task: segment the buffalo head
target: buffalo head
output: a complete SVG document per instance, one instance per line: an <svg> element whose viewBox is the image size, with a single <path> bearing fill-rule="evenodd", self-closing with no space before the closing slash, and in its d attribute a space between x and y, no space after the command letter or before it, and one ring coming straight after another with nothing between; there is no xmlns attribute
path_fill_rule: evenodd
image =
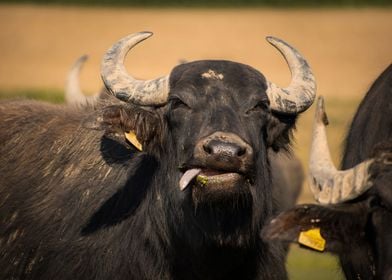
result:
<svg viewBox="0 0 392 280"><path fill-rule="evenodd" d="M106 89L117 98L127 103L130 108L137 108L138 114L128 113L136 110L128 110L121 106L121 112L113 113L117 108L110 108L110 115L121 115L124 121L122 126L125 131L133 130L143 146L145 152L167 162L161 162L161 173L157 177L168 188L155 191L158 198L169 197L164 203L179 205L170 200L181 201L175 220L186 219L196 226L195 231L208 231L210 236L214 236L222 242L228 241L225 237L235 235L241 240L246 235L257 232L263 219L271 213L272 208L269 164L267 154L269 147L277 150L288 147L297 115L305 110L312 104L315 94L315 79L307 63L298 52L286 43L273 37L266 39L281 52L287 61L292 73L292 80L288 88L281 88L269 81L258 71L250 66L230 61L216 60L205 60L186 63L176 66L168 76L146 81L135 79L126 72L123 62L128 51L138 43L151 36L150 32L132 34L122 39L111 47L103 58L101 73ZM143 119L142 115L155 116ZM153 124L142 120L154 120ZM142 131L155 131L149 134ZM138 121L133 121L138 115Z"/></svg>

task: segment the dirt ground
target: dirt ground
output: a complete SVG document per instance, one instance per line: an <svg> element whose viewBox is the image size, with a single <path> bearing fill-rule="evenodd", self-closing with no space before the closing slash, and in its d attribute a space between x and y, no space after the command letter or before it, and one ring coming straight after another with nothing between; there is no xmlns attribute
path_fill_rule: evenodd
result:
<svg viewBox="0 0 392 280"><path fill-rule="evenodd" d="M147 30L153 31L155 35L133 50L127 62L128 70L133 74L142 78L150 78L168 73L179 59L195 60L200 59L227 59L249 64L260 70L270 79L283 86L289 82L290 74L283 59L263 38L269 34L282 38L300 50L310 63L318 79L319 94L343 97L354 95L362 95L373 79L388 65L392 62L392 9L324 9L320 10L308 9L302 10L244 9L214 9L210 10L198 9L189 10L185 9L88 8L18 5L0 5L0 89L31 88L62 88L67 71L75 59L85 53L90 55L90 59L83 72L81 79L82 87L88 92L94 92L100 88L99 67L101 57L107 48L118 39L130 33Z"/></svg>

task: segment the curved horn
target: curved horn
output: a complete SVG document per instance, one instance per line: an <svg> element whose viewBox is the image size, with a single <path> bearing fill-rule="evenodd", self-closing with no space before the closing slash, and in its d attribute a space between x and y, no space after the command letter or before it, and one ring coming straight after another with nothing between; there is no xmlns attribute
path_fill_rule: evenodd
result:
<svg viewBox="0 0 392 280"><path fill-rule="evenodd" d="M163 77L151 80L137 80L128 74L123 63L126 56L129 50L139 43L152 35L152 32L142 32L129 35L115 43L106 53L103 58L101 65L101 75L104 83L108 90L115 96L121 100L134 103L138 105L162 105L166 103L169 91L168 76Z"/></svg>
<svg viewBox="0 0 392 280"><path fill-rule="evenodd" d="M306 60L300 55L298 51L285 42L275 37L269 36L265 39L278 50L279 50L285 59L290 69L292 77L291 81L288 87L284 88L279 87L273 83L268 81L268 85L267 94L269 98L271 110L287 114L297 114L304 111L313 103L316 93L316 82L312 71Z"/></svg>
<svg viewBox="0 0 392 280"><path fill-rule="evenodd" d="M322 204L333 204L343 202L357 197L370 188L372 184L369 180L369 174L368 169L373 160L368 160L361 163L348 170L341 171L336 169L331 159L330 153L327 140L325 127L328 123L324 107L324 101L322 97L319 97L317 105L313 127L312 141L310 155L310 164L309 168L310 176L309 181L310 187L315 199Z"/></svg>
<svg viewBox="0 0 392 280"><path fill-rule="evenodd" d="M65 100L67 104L74 105L85 104L86 102L86 97L80 88L79 81L79 77L81 69L83 65L88 58L88 56L87 55L83 55L74 63L68 75L65 87Z"/></svg>

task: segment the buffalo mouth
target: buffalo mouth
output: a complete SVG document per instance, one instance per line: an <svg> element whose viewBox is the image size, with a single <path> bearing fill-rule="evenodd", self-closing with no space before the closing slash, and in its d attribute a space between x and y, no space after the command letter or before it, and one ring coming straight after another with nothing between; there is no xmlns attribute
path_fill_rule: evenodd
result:
<svg viewBox="0 0 392 280"><path fill-rule="evenodd" d="M203 188L211 190L228 190L235 187L239 185L245 181L245 176L239 173L230 171L223 171L205 168L192 168L185 171L179 182L179 188L183 191L191 185L198 188Z"/></svg>

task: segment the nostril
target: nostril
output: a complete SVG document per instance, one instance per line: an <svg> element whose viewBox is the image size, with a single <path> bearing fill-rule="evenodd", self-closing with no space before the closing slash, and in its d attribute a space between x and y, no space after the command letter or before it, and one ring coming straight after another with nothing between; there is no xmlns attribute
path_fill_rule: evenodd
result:
<svg viewBox="0 0 392 280"><path fill-rule="evenodd" d="M240 157L246 154L246 148L242 147L238 147L237 156Z"/></svg>
<svg viewBox="0 0 392 280"><path fill-rule="evenodd" d="M208 154L211 154L212 153L212 149L211 148L208 144L204 144L203 146L203 150Z"/></svg>

